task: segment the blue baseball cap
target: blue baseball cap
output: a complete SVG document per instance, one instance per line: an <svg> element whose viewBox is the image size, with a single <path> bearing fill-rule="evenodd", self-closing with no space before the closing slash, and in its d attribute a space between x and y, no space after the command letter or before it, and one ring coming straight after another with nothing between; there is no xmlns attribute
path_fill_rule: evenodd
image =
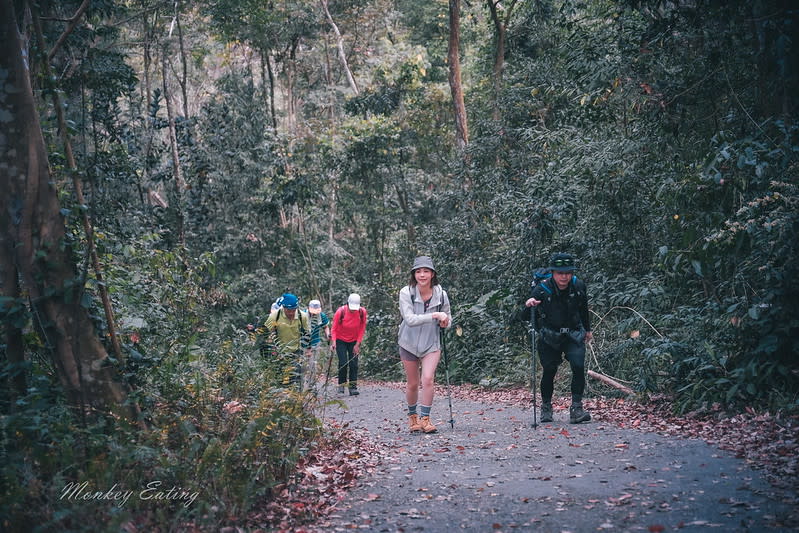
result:
<svg viewBox="0 0 799 533"><path fill-rule="evenodd" d="M297 309L299 304L299 299L294 294L290 293L285 293L280 299L280 305L285 309Z"/></svg>

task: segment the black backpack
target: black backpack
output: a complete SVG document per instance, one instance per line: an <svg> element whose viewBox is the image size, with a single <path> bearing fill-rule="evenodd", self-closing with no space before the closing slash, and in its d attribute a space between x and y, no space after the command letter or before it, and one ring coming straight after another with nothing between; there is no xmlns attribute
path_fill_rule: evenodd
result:
<svg viewBox="0 0 799 533"><path fill-rule="evenodd" d="M535 269L531 278L530 293L539 285L541 285L543 290L549 295L553 295L553 290L547 282L552 279L552 270L548 267ZM539 330L539 324L538 322L539 318L538 307L533 308L527 308L523 310L522 319L525 320L532 320L534 329ZM569 285L573 286L578 279L577 275L573 275Z"/></svg>
<svg viewBox="0 0 799 533"><path fill-rule="evenodd" d="M550 294L552 294L551 289L547 286L545 282L552 278L552 271L548 268L538 268L533 273L531 280L530 293L539 285L543 285L544 290ZM537 308L528 308L529 314L529 320L532 321L532 325L535 330L539 330L539 326L538 321L539 317Z"/></svg>

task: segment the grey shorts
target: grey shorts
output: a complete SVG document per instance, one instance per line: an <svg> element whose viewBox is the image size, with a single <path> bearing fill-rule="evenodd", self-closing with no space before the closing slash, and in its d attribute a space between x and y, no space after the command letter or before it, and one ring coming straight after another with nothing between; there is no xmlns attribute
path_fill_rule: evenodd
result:
<svg viewBox="0 0 799 533"><path fill-rule="evenodd" d="M401 347L399 347L400 358L402 361L417 362L423 358L426 354L420 355L422 356L417 356ZM433 352L428 352L431 353Z"/></svg>

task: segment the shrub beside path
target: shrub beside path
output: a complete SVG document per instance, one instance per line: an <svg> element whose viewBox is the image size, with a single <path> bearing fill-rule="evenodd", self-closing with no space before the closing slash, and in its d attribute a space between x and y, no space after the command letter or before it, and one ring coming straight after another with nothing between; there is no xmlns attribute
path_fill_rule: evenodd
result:
<svg viewBox="0 0 799 533"><path fill-rule="evenodd" d="M753 470L746 462L699 439L665 436L652 432L621 428L589 400L585 403L594 418L590 423L570 425L566 403L555 404L555 421L533 428L530 408L453 397L454 428L450 427L448 403L444 387L440 385L431 416L439 431L434 434L411 434L407 431L403 390L395 384L362 384L360 396L340 396L345 405L326 408L327 423L362 430L382 451L382 459L374 472L365 475L333 509L305 531L440 531L455 530L481 532L522 531L563 532L608 531L798 531L795 515L795 492L777 489L767 482L762 470Z"/></svg>

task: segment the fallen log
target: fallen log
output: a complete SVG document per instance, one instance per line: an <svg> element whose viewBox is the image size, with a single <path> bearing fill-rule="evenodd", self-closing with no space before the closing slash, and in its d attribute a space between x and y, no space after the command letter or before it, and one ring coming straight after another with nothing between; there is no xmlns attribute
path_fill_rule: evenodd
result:
<svg viewBox="0 0 799 533"><path fill-rule="evenodd" d="M634 391L628 387L609 377L591 370L587 370L587 374L591 377L598 380L619 390L629 395L633 395Z"/></svg>

